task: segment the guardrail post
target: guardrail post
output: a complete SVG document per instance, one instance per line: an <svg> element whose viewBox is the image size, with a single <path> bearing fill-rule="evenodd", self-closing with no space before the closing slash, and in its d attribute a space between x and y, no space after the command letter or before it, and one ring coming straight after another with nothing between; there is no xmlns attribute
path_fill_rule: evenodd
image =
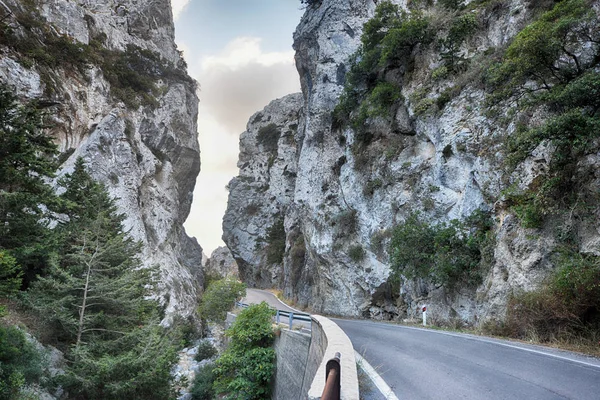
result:
<svg viewBox="0 0 600 400"><path fill-rule="evenodd" d="M279 324L280 322L280 314L278 309L276 312L276 323Z"/></svg>
<svg viewBox="0 0 600 400"><path fill-rule="evenodd" d="M293 312L289 312L289 329L292 330L292 329L294 314Z"/></svg>
<svg viewBox="0 0 600 400"><path fill-rule="evenodd" d="M326 381L324 389L320 400L340 400L341 384L341 367L340 363L341 355L339 352L335 352L335 357L328 361L326 365Z"/></svg>

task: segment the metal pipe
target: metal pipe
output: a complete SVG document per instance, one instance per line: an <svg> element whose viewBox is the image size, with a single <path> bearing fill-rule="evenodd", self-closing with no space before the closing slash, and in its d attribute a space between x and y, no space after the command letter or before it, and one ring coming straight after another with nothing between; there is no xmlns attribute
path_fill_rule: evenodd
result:
<svg viewBox="0 0 600 400"><path fill-rule="evenodd" d="M341 384L341 369L340 360L341 356L339 352L335 354L335 357L328 361L326 365L326 383L320 400L340 400Z"/></svg>

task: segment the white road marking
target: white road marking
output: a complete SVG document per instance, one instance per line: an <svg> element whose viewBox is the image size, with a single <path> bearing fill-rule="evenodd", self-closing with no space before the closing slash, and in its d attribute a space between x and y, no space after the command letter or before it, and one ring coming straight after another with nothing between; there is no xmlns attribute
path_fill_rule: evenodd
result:
<svg viewBox="0 0 600 400"><path fill-rule="evenodd" d="M479 341L524 351L554 358L595 368L600 368L600 364L597 364L588 362L574 358L563 356L540 350L532 349L527 347L503 342L501 339L488 339L469 334L458 334L450 332L406 326L389 324L385 324L385 325L399 329L411 329L446 335L470 340ZM359 321L362 323L376 323L371 321Z"/></svg>
<svg viewBox="0 0 600 400"><path fill-rule="evenodd" d="M373 383L387 400L398 400L398 398L390 387L369 363L355 350L355 356L358 363L360 367L369 377Z"/></svg>

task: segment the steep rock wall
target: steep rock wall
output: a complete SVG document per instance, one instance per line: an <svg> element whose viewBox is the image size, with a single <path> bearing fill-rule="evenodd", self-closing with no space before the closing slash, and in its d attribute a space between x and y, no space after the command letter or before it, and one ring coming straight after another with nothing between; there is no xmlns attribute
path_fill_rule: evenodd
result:
<svg viewBox="0 0 600 400"><path fill-rule="evenodd" d="M267 196L237 189L239 180L251 173L249 165L264 157L253 136L247 134L240 142L240 176L232 181L228 209L224 222L224 239L240 266L242 277L252 285L281 288L286 296L315 311L343 315L390 319L418 316L422 305L429 305L430 315L439 320L458 318L469 323L503 316L508 298L512 293L537 288L554 267L550 256L557 247L557 224L550 223L535 229L523 227L511 206L507 190L529 190L548 168L553 148L543 141L515 171L507 169L504 142L522 122L516 116L503 122L489 115L485 102L488 95L480 83L482 71L472 67L449 77L433 77L444 64L437 46L414 50L412 65L386 71L381 79L401 86L401 99L387 116L371 115L362 122L370 137L366 146L358 128L336 126L332 113L343 91L352 56L359 47L364 23L373 16L376 1L323 0L309 5L294 35L297 67L301 80L304 101L295 139L295 156L283 161L280 169L295 170L295 179L282 191L269 187ZM493 215L492 241L480 285L450 288L427 279L402 279L399 291L387 282L390 272L389 244L391 229L404 223L415 211L434 225L467 218L479 209ZM460 46L460 54L476 67L507 46L534 16L536 4L519 0L492 3L478 11L478 30ZM561 221L581 244L579 251L599 255L598 208L592 204L588 221ZM275 218L284 218L285 251L281 259L268 262L260 240L266 238ZM438 6L424 9L437 32L446 32L455 14ZM247 220L233 219L237 211L258 200L261 224L249 224ZM579 162L581 168L599 163L597 151ZM545 117L545 109L536 109L527 117L540 123ZM594 188L598 185L597 173L584 184ZM268 182L272 175L265 167L259 179ZM582 45L581 55L598 45L590 43ZM285 207L276 206L278 198L285 198ZM269 117L277 118L279 114L271 107ZM394 1L406 10L406 2Z"/></svg>
<svg viewBox="0 0 600 400"><path fill-rule="evenodd" d="M102 1L86 0L73 1L47 0L24 2L6 0L0 5L3 35L0 51L0 80L11 87L25 100L35 99L47 112L51 120L50 129L62 153L61 174L70 171L77 157L83 157L93 176L106 185L111 195L115 197L120 211L126 215L125 225L134 238L143 242L142 258L145 265L159 265L161 273L159 297L166 307L168 323L176 314L186 316L193 312L202 282L201 264L202 250L196 241L186 235L183 224L189 213L195 181L200 168L199 146L197 139L197 104L196 85L187 74L185 64L176 48L170 0L139 1L135 0ZM136 62L147 70L140 71ZM148 75L153 82L144 81ZM112 64L105 62L111 56Z"/></svg>

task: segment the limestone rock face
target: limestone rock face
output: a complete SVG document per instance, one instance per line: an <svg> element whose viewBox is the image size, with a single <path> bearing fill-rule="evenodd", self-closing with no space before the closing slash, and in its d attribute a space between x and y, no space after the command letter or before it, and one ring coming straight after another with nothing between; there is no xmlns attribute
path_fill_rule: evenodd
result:
<svg viewBox="0 0 600 400"><path fill-rule="evenodd" d="M240 152L238 164L240 175L232 179L228 185L230 193L227 210L223 220L223 238L238 264L240 277L251 286L268 287L284 277L281 265L285 243L284 221L294 197L294 190L297 173L296 167L298 150L301 143L298 138L299 123L302 104L302 94L293 94L272 102L262 111L255 114L251 117L246 130L240 137Z"/></svg>
<svg viewBox="0 0 600 400"><path fill-rule="evenodd" d="M33 8L13 0L5 0L8 14L4 20L20 37L39 33L40 51L48 48L48 31L89 51L98 51L96 46L123 55L135 48L160 60L170 71L155 78L153 91L147 91L152 101L124 102L125 95L117 96L105 70L93 59L80 68L60 59L54 64L44 65L40 59L30 57L11 44L0 48L0 81L9 85L24 99L36 99L46 106L52 121L51 130L65 159L60 173L70 172L77 157L83 157L92 175L106 185L111 195L117 199L119 210L127 216L125 224L134 238L144 243L142 258L145 265L159 265L161 272L159 297L166 307L167 324L175 314L186 316L193 313L202 282L201 264L202 251L196 240L186 235L183 224L189 213L195 181L200 168L199 146L197 139L197 104L196 85L188 75L174 41L174 30L170 2L166 0L111 0L107 1L85 0L36 0ZM30 28L24 25L25 20L35 20L39 27Z"/></svg>
<svg viewBox="0 0 600 400"><path fill-rule="evenodd" d="M212 252L210 258L204 263L204 271L205 275L210 275L222 277L239 277L239 270L236 262L228 248L224 246L216 249Z"/></svg>
<svg viewBox="0 0 600 400"><path fill-rule="evenodd" d="M242 279L252 286L281 288L286 296L316 312L383 319L419 317L421 306L427 304L430 315L439 320L458 318L468 323L503 317L508 297L514 291L535 289L553 268L550 255L557 245L553 229L525 229L509 209L504 193L508 186L526 190L546 169L553 149L544 142L510 175L504 166L503 140L516 130L517 120L501 128L485 114L486 92L467 74L453 81L431 79L432 71L441 66L440 53L433 48L418 53L410 79L402 79L403 71L388 71L385 79L400 82L403 100L389 117L368 117L365 124L373 138L368 146L358 147L357 133L351 128L336 128L331 114L342 93L352 54L359 48L364 23L374 15L376 0L323 0L308 7L294 35L297 67L302 85L302 102L296 94L270 104L266 109L252 117L240 141L239 176L231 181L228 207L224 220L224 239L239 265ZM491 260L478 287L463 287L453 291L421 279L403 279L398 293L387 283L390 272L388 248L391 230L417 211L433 225L456 219L463 220L477 210L490 212L494 220ZM532 17L526 2L513 0L496 9L487 11L483 27L462 47L466 58L507 44ZM600 254L597 215L593 225L574 227L586 253ZM258 131L273 120L283 133L290 124L298 127L269 148L260 143ZM445 103L437 100L447 88L460 85L460 90ZM598 166L598 155L590 155L582 163ZM407 2L393 1L405 9ZM590 183L597 188L598 176ZM544 119L542 113L532 118Z"/></svg>

